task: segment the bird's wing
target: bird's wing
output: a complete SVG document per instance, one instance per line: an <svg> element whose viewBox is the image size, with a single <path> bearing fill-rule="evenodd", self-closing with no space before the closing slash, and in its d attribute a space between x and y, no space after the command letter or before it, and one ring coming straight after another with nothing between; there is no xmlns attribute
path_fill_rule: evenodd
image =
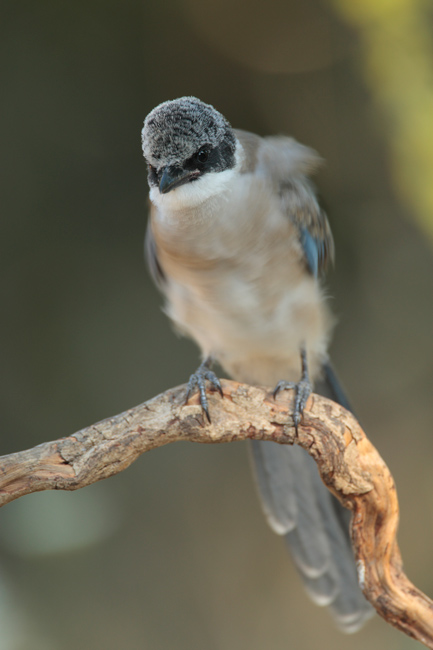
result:
<svg viewBox="0 0 433 650"><path fill-rule="evenodd" d="M334 244L331 230L326 215L319 205L315 192L309 177L321 163L321 159L314 151L290 138L282 137L265 138L263 147L264 153L261 158L267 166L272 177L279 197L282 211L297 226L299 234L299 239L303 249L307 266L312 274L316 277L325 270L328 263L334 259Z"/></svg>
<svg viewBox="0 0 433 650"><path fill-rule="evenodd" d="M313 186L309 178L321 163L320 157L311 149L288 137L276 136L262 138L247 132L237 130L236 134L246 153L243 171L247 173L252 171L259 176L266 177L279 200L281 211L296 225L299 235L299 240L303 250L306 264L310 272L316 277L325 270L328 263L334 260L334 244L331 230L325 213L319 205Z"/></svg>

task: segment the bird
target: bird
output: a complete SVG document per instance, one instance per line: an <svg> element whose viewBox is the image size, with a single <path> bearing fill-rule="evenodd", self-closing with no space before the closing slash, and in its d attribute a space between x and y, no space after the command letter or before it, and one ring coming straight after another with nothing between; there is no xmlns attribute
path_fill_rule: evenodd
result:
<svg viewBox="0 0 433 650"><path fill-rule="evenodd" d="M235 381L274 387L274 395L287 388L295 388L293 422L296 428L301 424L303 409L312 389L350 408L329 359L328 348L334 323L321 277L334 256L334 241L327 217L320 205L311 178L322 160L314 150L287 136L261 136L232 127L228 120L212 106L191 95L161 103L146 116L141 136L143 154L147 165L150 206L145 248L150 273L165 298L165 311L177 330L197 342L203 360L189 380L186 399L197 389L206 418L211 421L207 396L208 385L222 393L221 385L211 365L216 361ZM271 528L285 540L308 594L316 604L328 607L341 631L356 632L374 612L360 590L350 539L350 515L322 483L314 461L298 446L291 447L268 441L249 441L254 474L263 510Z"/></svg>

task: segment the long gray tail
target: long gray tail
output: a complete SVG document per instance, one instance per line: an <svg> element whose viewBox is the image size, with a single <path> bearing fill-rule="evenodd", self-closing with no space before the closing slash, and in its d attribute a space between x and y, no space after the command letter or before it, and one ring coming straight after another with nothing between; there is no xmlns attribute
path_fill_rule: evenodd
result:
<svg viewBox="0 0 433 650"><path fill-rule="evenodd" d="M255 476L264 511L270 525L276 533L284 536L307 591L313 601L320 605L329 607L339 627L347 633L356 632L374 612L359 588L349 533L351 513L342 506L321 481L315 462L303 449L297 446L292 447L264 441L250 441ZM338 402L346 408L350 408L346 398L331 367L326 364L323 378L315 387L315 391Z"/></svg>

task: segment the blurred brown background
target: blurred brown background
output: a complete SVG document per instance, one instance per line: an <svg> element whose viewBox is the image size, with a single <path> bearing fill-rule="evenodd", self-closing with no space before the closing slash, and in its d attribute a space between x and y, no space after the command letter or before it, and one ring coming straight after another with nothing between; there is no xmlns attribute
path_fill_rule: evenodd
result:
<svg viewBox="0 0 433 650"><path fill-rule="evenodd" d="M318 150L327 162L317 180L336 237L337 263L329 278L329 292L339 321L331 352L365 429L394 473L401 503L400 543L408 577L433 596L433 438L433 252L433 101L432 8L415 0L271 0L252 3L245 0L167 0L163 2L77 0L68 2L18 0L1 4L1 238L1 377L2 455L65 435L140 402L187 379L199 359L194 345L173 335L144 267L142 250L146 213L146 171L139 147L143 117L159 102L191 93L216 106L235 126L265 134L287 133ZM75 493L40 493L11 503L0 514L0 650L136 649L283 650L378 648L400 650L420 647L375 617L358 636L345 637L336 631L328 613L309 603L281 540L268 529L260 511L242 443L217 447L177 444L149 453L118 477Z"/></svg>

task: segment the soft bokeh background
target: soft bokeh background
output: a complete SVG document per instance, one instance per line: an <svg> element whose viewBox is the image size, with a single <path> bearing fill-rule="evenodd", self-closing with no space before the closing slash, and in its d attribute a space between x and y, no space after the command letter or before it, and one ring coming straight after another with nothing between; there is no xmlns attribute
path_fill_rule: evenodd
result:
<svg viewBox="0 0 433 650"><path fill-rule="evenodd" d="M395 475L401 503L400 543L408 576L424 591L433 596L433 437L433 254L433 13L429 4L420 0L214 0L167 0L162 3L136 0L76 0L72 2L17 0L0 5L1 96L1 255L1 377L2 455L59 437L127 408L187 379L199 359L194 345L173 335L142 262L146 212L146 173L139 146L143 117L160 101L191 93L218 107L234 125L264 134L284 132L317 149L327 162L317 179L336 236L337 264L328 281L338 323L331 352L363 424ZM33 494L9 505L0 513L0 650L136 649L277 650L323 648L360 650L367 647L398 650L420 647L376 617L356 636L346 637L337 632L327 612L312 605L304 593L281 540L267 528L257 502L243 444L222 446L172 445L145 455L123 474L79 492Z"/></svg>

